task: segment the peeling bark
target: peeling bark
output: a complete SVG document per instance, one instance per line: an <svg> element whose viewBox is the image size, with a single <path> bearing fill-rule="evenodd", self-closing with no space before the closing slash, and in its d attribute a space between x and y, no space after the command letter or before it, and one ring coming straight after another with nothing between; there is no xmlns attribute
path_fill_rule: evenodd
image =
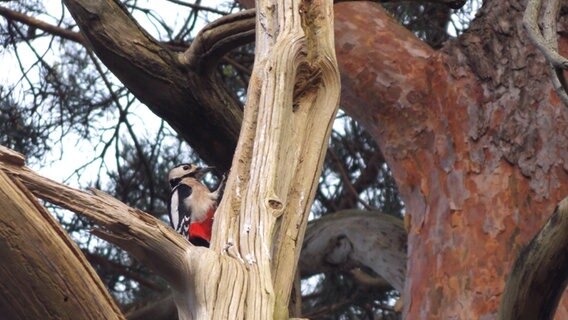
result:
<svg viewBox="0 0 568 320"><path fill-rule="evenodd" d="M393 172L410 218L408 270L404 293L405 315L408 319L495 318L506 277L518 251L535 233L547 216L533 213L551 212L555 204L568 193L568 130L568 112L557 96L547 77L545 60L528 42L522 23L523 5L516 1L487 1L466 34L448 44L440 52L433 52L409 33L395 26L377 5L366 3L337 4L337 31L336 44L345 93L342 106L364 124L378 142ZM354 30L371 30L352 38ZM565 317L565 309L561 303L558 318ZM561 38L560 52L566 44Z"/></svg>

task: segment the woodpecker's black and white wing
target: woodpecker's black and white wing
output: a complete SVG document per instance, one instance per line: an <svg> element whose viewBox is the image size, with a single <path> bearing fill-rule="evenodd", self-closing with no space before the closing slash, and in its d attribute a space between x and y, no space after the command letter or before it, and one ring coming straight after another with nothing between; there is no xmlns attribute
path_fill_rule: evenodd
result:
<svg viewBox="0 0 568 320"><path fill-rule="evenodd" d="M192 191L192 187L182 183L180 183L172 189L170 195L170 199L168 203L168 212L171 226L179 233L185 237L189 237L189 229L191 222L191 212L188 207L184 204L184 200L190 197Z"/></svg>

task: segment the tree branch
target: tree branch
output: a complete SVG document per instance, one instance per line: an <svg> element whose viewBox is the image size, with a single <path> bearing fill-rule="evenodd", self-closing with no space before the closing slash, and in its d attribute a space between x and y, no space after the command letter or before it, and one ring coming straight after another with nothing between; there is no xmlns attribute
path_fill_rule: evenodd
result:
<svg viewBox="0 0 568 320"><path fill-rule="evenodd" d="M408 122L406 113L400 111L400 106L421 113L420 117L427 117L420 100L431 93L428 71L439 62L430 59L435 51L398 23L379 5L367 2L350 2L335 5L336 10L335 21L336 50L342 78L342 107L349 115L361 123L375 138L391 134L402 134L403 128L415 126ZM372 113L388 117L388 121L368 116ZM360 33L355 30L374 30L369 33ZM384 133L385 130L397 130L396 133ZM383 152L387 151L378 139ZM361 108L362 104L368 107Z"/></svg>
<svg viewBox="0 0 568 320"><path fill-rule="evenodd" d="M207 69L190 69L177 54L172 52L145 32L122 6L117 1L107 0L90 1L86 0L67 0L65 3L81 30L92 46L93 50L101 60L137 98L147 105L153 112L166 121L189 143L206 162L216 165L221 170L228 170L240 128L242 113L239 103L211 75L206 73ZM223 51L216 48L212 51L216 56ZM205 53L209 48L204 48Z"/></svg>
<svg viewBox="0 0 568 320"><path fill-rule="evenodd" d="M540 319L544 320L553 319L556 309L568 282L568 231L568 197L560 202L549 219L539 232L520 253L507 280L501 301L498 319L516 319L521 320Z"/></svg>
<svg viewBox="0 0 568 320"><path fill-rule="evenodd" d="M311 223L308 227L302 248L299 268L303 277L323 272L342 270L350 270L354 268L363 266L371 269L398 291L402 292L406 275L406 234L401 220L382 213L357 210L345 210L325 216Z"/></svg>
<svg viewBox="0 0 568 320"><path fill-rule="evenodd" d="M5 17L6 19L20 22L24 24L28 25L47 32L53 35L79 43L83 45L87 45L84 37L79 33L53 25L40 20L18 12L5 7L0 6L0 15Z"/></svg>
<svg viewBox="0 0 568 320"><path fill-rule="evenodd" d="M538 22L542 4L542 0L529 0L527 4L523 18L523 24L526 29L530 39L533 43L544 55L551 66L551 76L554 87L558 95L565 105L568 106L568 86L564 74L564 70L568 69L568 60L560 54L558 50L557 27L556 19L558 18L558 13L560 9L560 0L546 0L546 7L543 16L543 32L541 33Z"/></svg>
<svg viewBox="0 0 568 320"><path fill-rule="evenodd" d="M5 162L0 164L0 169L21 181L32 193L41 198L87 217L106 229L101 231L107 236L105 237L134 255L139 260L150 267L172 285L179 284L182 277L178 268L184 264L180 260L186 251L192 251L188 242L159 220L139 210L133 209L105 193L97 190L92 190L93 194L71 188L41 176L25 167L13 165ZM0 158L9 153L5 147L0 146Z"/></svg>
<svg viewBox="0 0 568 320"><path fill-rule="evenodd" d="M96 230L98 235L123 248L166 280L173 290L173 297L177 307L180 319L204 319L206 315L225 314L230 310L232 315L242 318L244 301L230 292L242 293L248 281L244 264L205 248L192 246L188 241L157 219L139 210L131 208L101 191L93 190L91 194L68 187L38 175L22 165L24 157L0 145L0 171L20 181L35 195L45 200L85 216L104 228ZM227 292L218 292L218 288L229 288ZM215 296L217 303L212 302Z"/></svg>
<svg viewBox="0 0 568 320"><path fill-rule="evenodd" d="M74 242L69 238L50 214L38 203L36 198L17 180L6 174L5 166L17 167L23 163L23 156L1 147L0 152L0 252L0 268L4 277L0 283L0 314L7 319L39 319L44 318L71 319L123 319L121 312L96 274Z"/></svg>
<svg viewBox="0 0 568 320"><path fill-rule="evenodd" d="M231 50L235 48L254 41L255 33L255 21L256 11L252 9L225 16L205 26L198 34L187 51L184 53L183 58L189 67L196 70L203 69L205 74L211 73L213 68L217 65L219 59Z"/></svg>

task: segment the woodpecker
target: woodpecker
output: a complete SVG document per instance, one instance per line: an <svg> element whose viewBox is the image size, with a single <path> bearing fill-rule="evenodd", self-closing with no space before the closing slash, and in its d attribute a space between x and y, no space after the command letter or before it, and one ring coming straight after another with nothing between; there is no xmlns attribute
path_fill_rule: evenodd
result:
<svg viewBox="0 0 568 320"><path fill-rule="evenodd" d="M171 226L179 233L190 241L193 245L208 247L210 241L213 221L213 217L222 193L225 181L225 175L216 190L212 192L200 180L205 174L213 169L212 167L201 167L191 164L182 164L175 167L169 172L168 177L169 184L172 188L168 205L168 212Z"/></svg>

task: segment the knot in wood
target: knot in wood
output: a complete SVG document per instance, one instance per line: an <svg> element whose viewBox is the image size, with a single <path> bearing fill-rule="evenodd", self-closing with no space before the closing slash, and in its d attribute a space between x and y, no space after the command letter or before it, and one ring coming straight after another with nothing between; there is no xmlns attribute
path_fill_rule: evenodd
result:
<svg viewBox="0 0 568 320"><path fill-rule="evenodd" d="M299 101L303 95L305 96L316 91L322 80L322 72L321 68L307 62L302 62L298 67L296 74L296 76L293 94L293 99L294 111L296 111L299 105Z"/></svg>
<svg viewBox="0 0 568 320"><path fill-rule="evenodd" d="M282 202L278 199L271 198L273 199L269 199L268 202L269 207L273 209L274 210L278 210L278 211L282 210L283 206Z"/></svg>

